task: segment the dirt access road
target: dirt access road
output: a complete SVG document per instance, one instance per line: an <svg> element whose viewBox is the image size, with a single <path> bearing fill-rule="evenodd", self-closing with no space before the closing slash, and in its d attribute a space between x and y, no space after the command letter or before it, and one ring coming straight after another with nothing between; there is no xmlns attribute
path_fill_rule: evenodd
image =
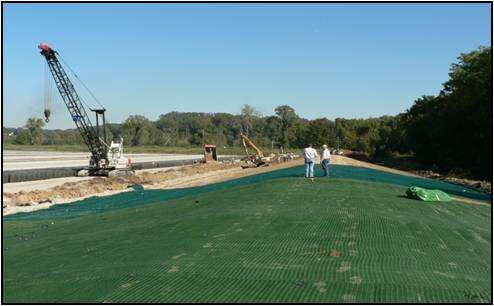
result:
<svg viewBox="0 0 494 306"><path fill-rule="evenodd" d="M53 205L81 200L87 197L109 195L130 190L130 184L141 184L147 189L167 189L199 186L257 174L304 164L302 158L278 164L273 164L268 167L241 169L238 164L215 163L201 164L163 169L139 170L134 176L105 178L100 177L92 178L85 177L79 178L64 178L18 183L3 184L3 216L19 212L28 212L47 208ZM359 166L398 174L418 177L418 175L390 168L356 160L343 156L332 156L332 164ZM485 203L466 199L460 199L465 202L485 205Z"/></svg>

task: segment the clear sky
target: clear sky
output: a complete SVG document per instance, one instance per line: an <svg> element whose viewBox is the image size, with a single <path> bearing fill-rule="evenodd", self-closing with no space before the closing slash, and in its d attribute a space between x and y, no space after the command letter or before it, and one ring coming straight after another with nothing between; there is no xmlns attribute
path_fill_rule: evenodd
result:
<svg viewBox="0 0 494 306"><path fill-rule="evenodd" d="M3 127L21 127L29 117L43 117L43 101L46 63L35 47L41 42L47 42L56 50L107 108L107 119L112 122L122 122L131 114L141 114L154 121L162 114L172 111L187 112L224 112L238 114L243 104L250 104L266 115L272 115L276 106L288 103L301 117L312 119L324 117L363 118L397 114L412 106L414 100L423 95L436 95L448 77L450 67L460 53L472 51L481 45L491 46L491 4L382 4L330 3L308 4L191 4L139 4L133 3L121 4L51 4L3 3ZM49 129L75 127L57 91L52 105L52 121L45 127ZM95 105L73 75L68 73L80 93L90 104Z"/></svg>

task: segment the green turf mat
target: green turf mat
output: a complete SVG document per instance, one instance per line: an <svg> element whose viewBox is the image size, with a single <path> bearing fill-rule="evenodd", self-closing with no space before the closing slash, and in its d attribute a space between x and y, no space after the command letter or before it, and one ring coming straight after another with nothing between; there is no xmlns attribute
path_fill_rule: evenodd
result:
<svg viewBox="0 0 494 306"><path fill-rule="evenodd" d="M401 186L373 182L342 179L317 180L313 183L301 177L284 177L267 182L262 181L161 201L156 198L153 205L138 206L87 215L76 218L3 221L3 303L103 303L420 303L491 303L491 207L455 202L428 204L404 197Z"/></svg>
<svg viewBox="0 0 494 306"><path fill-rule="evenodd" d="M261 174L209 185L198 187L167 190L138 190L105 197L93 197L74 203L63 205L55 205L48 209L27 213L20 213L4 217L4 220L32 220L37 219L74 217L117 209L144 205L191 195L261 182L267 181L279 178L294 177L303 177L305 172L302 165L287 169L283 169ZM439 189L447 193L484 201L490 201L492 195L441 181L400 175L365 168L339 165L330 165L330 179L348 179L379 182L403 186L416 186L431 189ZM321 167L316 167L316 176L322 176Z"/></svg>

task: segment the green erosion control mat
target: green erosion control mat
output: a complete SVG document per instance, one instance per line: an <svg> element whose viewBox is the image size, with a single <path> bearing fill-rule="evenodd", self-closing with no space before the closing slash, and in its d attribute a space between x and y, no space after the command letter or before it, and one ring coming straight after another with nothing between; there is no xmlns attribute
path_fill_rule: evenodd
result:
<svg viewBox="0 0 494 306"><path fill-rule="evenodd" d="M160 199L161 193L154 193L154 204L104 211L79 217L5 221L3 225L3 303L18 303L161 303L398 303L491 303L491 207L486 205L470 205L454 201L431 204L405 198L403 186L373 182L342 179L317 180L313 183L296 176L300 167L290 175L267 181L262 180L248 184L231 183L231 188L212 188L211 192L195 193L166 201ZM101 199L126 201L137 192ZM332 167L334 175L346 168ZM144 198L150 196L144 190Z"/></svg>
<svg viewBox="0 0 494 306"><path fill-rule="evenodd" d="M105 197L93 197L74 203L63 205L55 205L48 209L27 213L20 213L4 217L3 220L29 220L51 218L62 218L79 216L107 211L122 208L140 206L196 194L218 190L272 180L278 178L294 177L300 178L304 176L305 171L303 166L278 170L266 173L199 187L165 190L148 190L133 192L127 192ZM489 202L492 195L441 181L399 175L365 168L339 165L330 165L330 179L349 179L379 182L403 186L405 187L416 186L431 189L439 189L451 195L455 195ZM316 167L315 172L316 176L322 176L321 167Z"/></svg>

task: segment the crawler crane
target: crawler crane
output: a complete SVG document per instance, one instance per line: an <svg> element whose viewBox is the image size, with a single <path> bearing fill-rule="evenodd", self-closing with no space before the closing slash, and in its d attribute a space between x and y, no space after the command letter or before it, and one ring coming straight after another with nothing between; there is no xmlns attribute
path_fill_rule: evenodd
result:
<svg viewBox="0 0 494 306"><path fill-rule="evenodd" d="M107 176L128 175L133 173L130 162L123 155L123 138L120 137L114 138L110 145L107 145L106 139L105 108L99 109L89 109L96 114L96 127L92 125L88 115L84 107L80 98L58 59L58 52L53 49L45 43L41 43L38 47L46 60L59 92L70 114L91 154L89 162L89 167L79 170L77 176ZM99 118L102 119L103 140L100 136L100 129Z"/></svg>

